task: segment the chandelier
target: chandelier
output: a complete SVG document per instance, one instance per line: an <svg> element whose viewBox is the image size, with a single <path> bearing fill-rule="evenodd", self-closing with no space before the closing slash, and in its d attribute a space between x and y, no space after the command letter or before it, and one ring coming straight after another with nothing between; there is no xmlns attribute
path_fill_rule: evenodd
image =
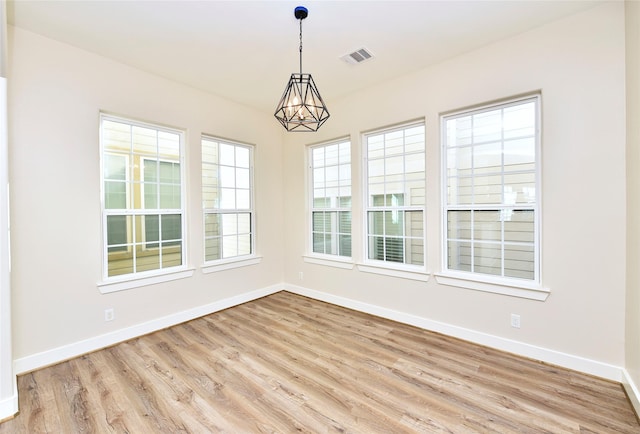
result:
<svg viewBox="0 0 640 434"><path fill-rule="evenodd" d="M302 20L308 16L308 9L302 6L297 6L294 11L294 16L300 21L300 43L299 47L300 69L300 73L292 73L288 83L278 105L274 115L287 131L317 131L330 116L326 106L310 73L302 73Z"/></svg>

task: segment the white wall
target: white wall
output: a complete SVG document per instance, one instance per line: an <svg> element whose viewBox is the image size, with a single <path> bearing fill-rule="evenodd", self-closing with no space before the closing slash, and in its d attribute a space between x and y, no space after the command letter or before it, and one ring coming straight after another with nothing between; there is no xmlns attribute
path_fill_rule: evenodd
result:
<svg viewBox="0 0 640 434"><path fill-rule="evenodd" d="M120 330L168 317L282 282L282 192L281 163L282 133L273 118L236 104L14 27L10 34L9 105L11 194L12 198L13 320L14 356L22 367L36 364L23 361L43 353L91 339ZM187 217L188 265L197 268L192 278L101 295L95 284L101 280L101 228L98 126L100 110L186 130ZM203 246L200 186L200 137L203 132L256 145L255 162L255 181L257 225L257 251L263 258L259 265L204 275L201 271ZM115 321L104 322L104 308L115 308ZM37 360L47 361L64 351Z"/></svg>
<svg viewBox="0 0 640 434"><path fill-rule="evenodd" d="M640 3L633 1L626 1L626 48L627 130L626 162L627 166L627 264L626 333L625 340L626 354L626 369L628 376L625 380L625 385L638 413L640 414L640 359L640 266L640 228L638 217L640 213L640 170L640 113Z"/></svg>
<svg viewBox="0 0 640 434"><path fill-rule="evenodd" d="M352 95L340 101L327 101L332 116L314 137L289 136L285 145L285 226L289 228L285 254L285 281L307 290L410 315L510 341L610 366L624 367L625 251L625 115L624 3L612 2L455 58L412 75ZM360 132L422 117L426 119L427 171L427 216L428 268L433 272L440 272L440 168L439 113L537 90L542 91L542 283L552 291L548 299L542 302L439 285L433 277L426 283L347 270L338 269L304 262L306 226L304 152L307 141L317 142L351 134L354 162L354 250L361 250ZM522 329L510 328L510 313L521 314ZM362 64L362 74L366 74L366 64ZM305 280L298 279L301 270Z"/></svg>
<svg viewBox="0 0 640 434"><path fill-rule="evenodd" d="M329 297L338 297L475 332L616 367L625 366L625 110L624 3L612 2L340 100L328 102L333 117L315 135L293 134L284 138L273 117L16 28L10 33L9 108L13 268L13 354L17 360L38 359L39 354L154 321L263 288L275 287L284 281ZM439 116L442 112L536 90L542 90L543 129L542 160L543 282L553 293L543 302L438 285L434 278L426 283L304 263L306 227L304 145L351 134L355 156L359 155L361 131L423 117L427 127L427 212L428 264L431 271L440 271ZM97 289L101 268L98 125L98 110L187 129L187 143L189 264L197 268L193 278L103 295ZM199 136L203 132L256 144L258 251L264 258L260 265L205 275L199 271L202 227L199 200ZM354 252L361 247L361 207L357 196L354 205ZM522 329L509 328L509 313L521 314ZM359 195L360 161L354 158L355 196ZM115 307L116 321L104 323L103 310Z"/></svg>
<svg viewBox="0 0 640 434"><path fill-rule="evenodd" d="M7 37L6 4L4 1L0 6L0 421L18 411L18 406L16 378L13 371L11 324L10 254L9 245L9 194L8 187L9 183L8 158L7 107L7 82L6 78L7 62Z"/></svg>

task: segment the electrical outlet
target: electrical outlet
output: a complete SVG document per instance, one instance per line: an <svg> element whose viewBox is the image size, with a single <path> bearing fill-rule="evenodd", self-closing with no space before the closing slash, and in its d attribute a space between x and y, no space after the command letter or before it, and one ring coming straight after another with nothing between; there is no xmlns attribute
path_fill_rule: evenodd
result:
<svg viewBox="0 0 640 434"><path fill-rule="evenodd" d="M516 328L520 328L521 326L521 319L520 315L516 314L511 314L511 327Z"/></svg>
<svg viewBox="0 0 640 434"><path fill-rule="evenodd" d="M303 280L304 278L303 272L301 270L299 273L299 280Z"/></svg>
<svg viewBox="0 0 640 434"><path fill-rule="evenodd" d="M104 320L108 322L109 321L113 321L115 317L114 309L113 308L109 308L104 310Z"/></svg>

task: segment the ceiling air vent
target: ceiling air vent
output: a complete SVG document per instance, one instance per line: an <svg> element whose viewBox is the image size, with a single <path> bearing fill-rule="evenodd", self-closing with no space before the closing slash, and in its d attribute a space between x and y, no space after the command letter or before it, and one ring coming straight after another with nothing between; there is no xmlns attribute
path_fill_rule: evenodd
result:
<svg viewBox="0 0 640 434"><path fill-rule="evenodd" d="M374 57L373 56L370 51L364 48L360 49L345 55L340 58L350 64L356 64L361 63Z"/></svg>

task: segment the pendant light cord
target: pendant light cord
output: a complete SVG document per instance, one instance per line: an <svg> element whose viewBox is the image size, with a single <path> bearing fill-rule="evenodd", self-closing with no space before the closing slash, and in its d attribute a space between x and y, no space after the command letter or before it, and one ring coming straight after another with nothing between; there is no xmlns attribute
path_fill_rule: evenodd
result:
<svg viewBox="0 0 640 434"><path fill-rule="evenodd" d="M300 67L300 79L302 82L302 18L298 21L300 21L300 38L299 53L300 61L299 59Z"/></svg>

